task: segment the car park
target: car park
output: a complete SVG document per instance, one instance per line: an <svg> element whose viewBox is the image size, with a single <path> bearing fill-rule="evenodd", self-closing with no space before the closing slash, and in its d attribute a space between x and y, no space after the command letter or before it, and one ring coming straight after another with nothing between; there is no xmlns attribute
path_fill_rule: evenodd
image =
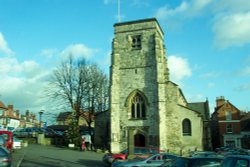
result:
<svg viewBox="0 0 250 167"><path fill-rule="evenodd" d="M143 158L137 157L131 160L121 161L117 161L113 163L112 162L112 167L143 167L153 167L161 165L165 161L172 160L178 158L178 156L173 154L167 153L158 153L160 154L155 154L147 158Z"/></svg>
<svg viewBox="0 0 250 167"><path fill-rule="evenodd" d="M223 162L222 167L250 167L250 156L244 155L230 155L226 157Z"/></svg>
<svg viewBox="0 0 250 167"><path fill-rule="evenodd" d="M164 162L163 164L158 167L220 167L223 162L223 159L225 158L219 157L206 157L198 156L196 157L182 157L172 160Z"/></svg>
<svg viewBox="0 0 250 167"><path fill-rule="evenodd" d="M109 165L113 162L119 160L126 160L128 156L128 149L126 149L124 150L119 153L108 153L103 156L103 160L101 160L105 163L103 164ZM150 155L160 153L160 152L159 148L151 147L134 147L134 156L139 157L147 158Z"/></svg>

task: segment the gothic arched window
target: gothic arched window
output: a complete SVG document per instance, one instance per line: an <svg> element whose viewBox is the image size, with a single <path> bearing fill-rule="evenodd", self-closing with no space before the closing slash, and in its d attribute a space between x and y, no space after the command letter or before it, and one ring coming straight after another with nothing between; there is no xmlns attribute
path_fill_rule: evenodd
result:
<svg viewBox="0 0 250 167"><path fill-rule="evenodd" d="M184 119L182 123L183 136L191 136L191 121L188 119Z"/></svg>
<svg viewBox="0 0 250 167"><path fill-rule="evenodd" d="M142 119L146 117L146 108L144 99L141 95L137 93L132 99L131 104L131 118L136 119Z"/></svg>

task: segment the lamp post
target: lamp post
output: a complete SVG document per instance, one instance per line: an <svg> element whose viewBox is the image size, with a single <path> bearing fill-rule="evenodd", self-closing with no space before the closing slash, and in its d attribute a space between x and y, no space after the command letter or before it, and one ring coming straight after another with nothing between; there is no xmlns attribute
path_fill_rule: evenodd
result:
<svg viewBox="0 0 250 167"><path fill-rule="evenodd" d="M39 117L40 115L39 120L39 128L41 128L42 115L44 112L44 110L41 110L39 113Z"/></svg>

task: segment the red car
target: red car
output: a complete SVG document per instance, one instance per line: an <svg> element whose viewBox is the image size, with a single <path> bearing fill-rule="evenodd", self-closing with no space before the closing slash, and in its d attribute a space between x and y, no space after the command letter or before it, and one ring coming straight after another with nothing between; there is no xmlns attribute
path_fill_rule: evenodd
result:
<svg viewBox="0 0 250 167"><path fill-rule="evenodd" d="M12 151L13 141L13 135L11 131L4 130L0 130L0 134L2 137L3 135L6 140L7 145L7 149L11 152Z"/></svg>
<svg viewBox="0 0 250 167"><path fill-rule="evenodd" d="M111 153L105 154L103 158L103 162L108 165L109 165L113 162L117 160L126 160L128 156L128 149L126 149L124 150L119 153L113 154ZM135 147L134 150L134 155L140 157L146 158L150 155L162 152L158 149L160 148L150 147Z"/></svg>

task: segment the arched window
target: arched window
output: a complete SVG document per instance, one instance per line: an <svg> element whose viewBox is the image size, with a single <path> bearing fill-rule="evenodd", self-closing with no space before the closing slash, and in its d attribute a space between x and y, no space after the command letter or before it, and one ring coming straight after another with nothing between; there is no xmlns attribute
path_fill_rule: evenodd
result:
<svg viewBox="0 0 250 167"><path fill-rule="evenodd" d="M183 136L191 136L191 121L188 119L184 119L182 123Z"/></svg>
<svg viewBox="0 0 250 167"><path fill-rule="evenodd" d="M232 124L227 124L226 128L226 132L229 133L233 133L233 131Z"/></svg>
<svg viewBox="0 0 250 167"><path fill-rule="evenodd" d="M137 93L132 99L131 104L132 102L131 107L131 118L136 119L142 119L146 117L146 110L144 98L139 94Z"/></svg>

